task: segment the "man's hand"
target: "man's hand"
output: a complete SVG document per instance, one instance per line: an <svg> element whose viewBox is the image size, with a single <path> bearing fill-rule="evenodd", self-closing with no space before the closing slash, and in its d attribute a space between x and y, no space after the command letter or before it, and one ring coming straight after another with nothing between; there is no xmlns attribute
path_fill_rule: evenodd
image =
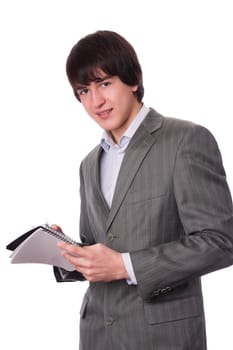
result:
<svg viewBox="0 0 233 350"><path fill-rule="evenodd" d="M109 248L102 244L97 244L89 246L81 247L74 245L67 244L63 242L59 242L58 245L62 252L62 254L69 262L75 266L76 270L83 274L86 279L91 282L109 282L115 280L128 279L129 277L124 264L123 259L120 253Z"/></svg>
<svg viewBox="0 0 233 350"><path fill-rule="evenodd" d="M55 224L52 224L51 227L52 228L57 231L61 233L63 233L62 228L59 226Z"/></svg>

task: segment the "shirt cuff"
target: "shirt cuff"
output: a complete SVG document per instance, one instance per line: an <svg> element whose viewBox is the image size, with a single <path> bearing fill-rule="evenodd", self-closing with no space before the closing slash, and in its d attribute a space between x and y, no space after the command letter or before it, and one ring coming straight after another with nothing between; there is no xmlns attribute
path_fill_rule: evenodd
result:
<svg viewBox="0 0 233 350"><path fill-rule="evenodd" d="M131 260L130 255L129 253L123 253L121 254L124 262L125 267L129 276L129 279L127 279L127 283L130 285L137 285L137 282L133 267Z"/></svg>

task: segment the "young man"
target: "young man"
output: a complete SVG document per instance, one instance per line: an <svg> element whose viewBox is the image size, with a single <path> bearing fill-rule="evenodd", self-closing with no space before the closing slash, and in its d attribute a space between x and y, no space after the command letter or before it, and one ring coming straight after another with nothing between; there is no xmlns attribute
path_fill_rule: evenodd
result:
<svg viewBox="0 0 233 350"><path fill-rule="evenodd" d="M206 350L206 340L204 314L200 276L231 265L233 261L233 216L232 203L219 150L214 138L205 128L186 121L164 117L151 108L147 108L142 102L144 92L141 68L134 50L126 40L116 33L108 31L99 31L83 38L72 49L67 61L67 74L75 95L91 118L105 130L100 144L83 159L80 169L81 199L80 234L82 241L92 244L83 248L60 243L59 247L66 259L74 265L74 272L54 268L57 281L89 280L90 285L85 295L81 309L80 330L80 350Z"/></svg>

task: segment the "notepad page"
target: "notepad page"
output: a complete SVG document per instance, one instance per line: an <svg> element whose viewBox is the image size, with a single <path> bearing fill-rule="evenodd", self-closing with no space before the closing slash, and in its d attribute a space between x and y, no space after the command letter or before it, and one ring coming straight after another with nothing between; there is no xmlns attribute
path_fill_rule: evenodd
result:
<svg viewBox="0 0 233 350"><path fill-rule="evenodd" d="M57 247L57 243L60 239L54 236L49 234L42 229L39 229L36 231L19 245L13 252L10 257L11 257L11 263L36 263L47 264L55 266L61 267L69 271L75 270L74 265L70 264L61 254L61 250Z"/></svg>

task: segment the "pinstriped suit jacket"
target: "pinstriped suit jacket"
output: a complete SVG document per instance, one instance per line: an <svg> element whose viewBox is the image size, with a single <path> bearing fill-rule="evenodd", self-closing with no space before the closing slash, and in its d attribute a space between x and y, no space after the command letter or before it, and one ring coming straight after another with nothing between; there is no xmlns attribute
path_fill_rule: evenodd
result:
<svg viewBox="0 0 233 350"><path fill-rule="evenodd" d="M229 266L233 263L233 227L232 200L227 184L220 153L215 140L207 129L189 122L164 117L151 109L129 144L121 167L111 208L109 209L101 192L99 177L99 161L102 150L99 145L83 161L80 168L81 190L81 204L80 231L82 240L92 243L100 242L120 252L130 252L132 263L139 286L130 286L124 281L116 281L109 283L91 283L85 295L81 309L80 330L80 350L206 350L205 324L200 276L209 272ZM78 272L67 273L61 269L56 271L57 281L69 281L83 279Z"/></svg>

